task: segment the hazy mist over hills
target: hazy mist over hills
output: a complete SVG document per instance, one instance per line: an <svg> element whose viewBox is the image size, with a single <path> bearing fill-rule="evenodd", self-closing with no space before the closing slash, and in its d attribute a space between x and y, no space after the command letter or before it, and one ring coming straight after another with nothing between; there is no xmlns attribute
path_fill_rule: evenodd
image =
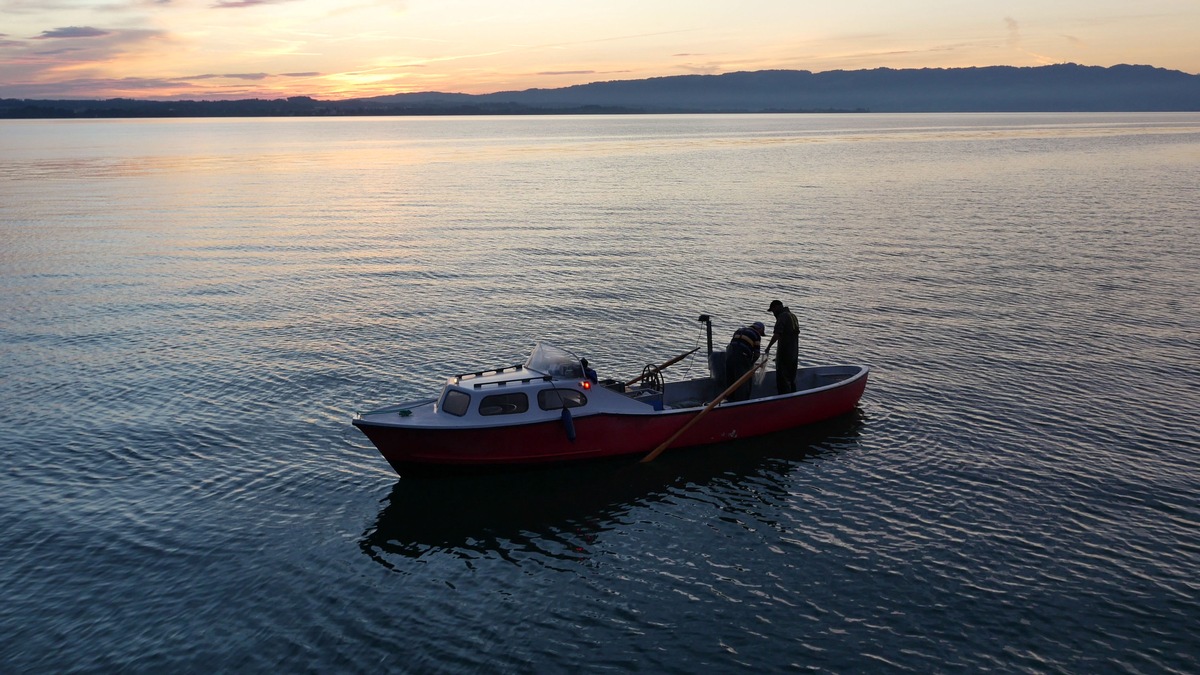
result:
<svg viewBox="0 0 1200 675"><path fill-rule="evenodd" d="M141 101L128 99L57 101L0 98L0 118L378 115L647 113L864 112L1001 112L1200 111L1200 76L1148 66L1119 65L1107 68L1065 64L1039 67L995 67L936 69L890 69L814 72L782 70L664 77L637 80L600 82L554 89L535 89L478 95L426 92L326 102L306 97L271 100L215 101Z"/></svg>

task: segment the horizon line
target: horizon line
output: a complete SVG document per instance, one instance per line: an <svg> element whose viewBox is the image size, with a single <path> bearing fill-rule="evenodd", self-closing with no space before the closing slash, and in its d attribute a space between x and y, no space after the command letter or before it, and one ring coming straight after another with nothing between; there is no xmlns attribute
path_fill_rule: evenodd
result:
<svg viewBox="0 0 1200 675"><path fill-rule="evenodd" d="M225 103L241 101L276 101L307 98L315 101L332 103L395 96L436 94L477 98L501 94L560 90L616 82L633 82L663 79L718 77L743 73L789 72L817 75L832 73L868 72L877 71L963 71L993 69L1034 70L1070 66L1082 68L1108 70L1119 68L1143 68L1178 73L1196 78L1200 73L1190 73L1186 71L1147 64L1122 63L1109 66L1089 65L1073 62L1058 63L1027 66L996 64L983 66L925 67L898 68L887 66L851 69L841 68L819 71L795 68L767 68L752 70L734 70L718 73L698 73L654 76L626 79L595 80L584 83L551 87L532 87L524 89L504 89L483 93L472 93L438 90L404 91L384 94L353 95L342 98L319 98L306 94L296 94L271 98L254 97L246 98L222 98L214 99L175 97L157 97L141 98L121 96L98 98L60 98L0 97L0 100L48 101L110 101L123 100L168 103L172 102Z"/></svg>

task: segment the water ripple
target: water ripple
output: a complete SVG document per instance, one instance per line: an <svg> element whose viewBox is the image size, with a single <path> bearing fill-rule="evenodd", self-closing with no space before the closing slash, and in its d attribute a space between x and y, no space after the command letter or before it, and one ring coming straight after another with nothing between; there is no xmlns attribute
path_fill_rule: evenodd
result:
<svg viewBox="0 0 1200 675"><path fill-rule="evenodd" d="M1 171L0 374L6 470L1 478L0 669L16 671L529 671L592 668L682 673L736 670L966 670L1194 672L1200 545L1197 322L1187 300L1200 295L1193 230L1196 124L1193 116L811 116L316 120L66 124L0 137L20 150ZM863 362L873 367L867 394L856 414L815 430L667 454L647 466L626 462L450 480L398 478L347 420L353 412L435 392L448 373L519 363L536 339L563 342L615 378L704 344L698 314L714 316L717 347L780 296L802 317L802 362ZM668 371L680 379L704 373L702 359L688 358Z"/></svg>

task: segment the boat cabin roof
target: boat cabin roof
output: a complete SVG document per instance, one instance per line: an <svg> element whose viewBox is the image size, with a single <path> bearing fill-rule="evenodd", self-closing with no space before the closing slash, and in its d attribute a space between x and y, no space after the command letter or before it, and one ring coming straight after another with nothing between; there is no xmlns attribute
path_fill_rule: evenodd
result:
<svg viewBox="0 0 1200 675"><path fill-rule="evenodd" d="M448 379L447 384L470 389L481 389L489 385L508 386L544 381L581 379L585 376L581 361L577 356L567 350L543 343L537 343L525 363L496 369L455 375Z"/></svg>
<svg viewBox="0 0 1200 675"><path fill-rule="evenodd" d="M528 419L559 413L562 408L586 408L592 412L607 411L643 412L654 408L622 394L610 391L603 386L595 386L586 376L580 359L569 351L539 342L525 363L496 369L456 375L449 378L438 400L435 414L443 413L467 419L497 415L514 415ZM588 402L597 397L605 402L598 408Z"/></svg>

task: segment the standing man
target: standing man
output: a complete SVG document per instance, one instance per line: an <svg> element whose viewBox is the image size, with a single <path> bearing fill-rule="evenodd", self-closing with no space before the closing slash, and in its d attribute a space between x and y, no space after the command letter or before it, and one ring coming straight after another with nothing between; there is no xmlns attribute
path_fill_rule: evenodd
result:
<svg viewBox="0 0 1200 675"><path fill-rule="evenodd" d="M765 333L765 325L761 322L755 322L750 326L739 328L734 334L726 351L725 371L726 375L726 386L732 385L755 365L760 355L760 344L761 338ZM726 399L732 402L748 400L751 392L752 382L748 380Z"/></svg>
<svg viewBox="0 0 1200 675"><path fill-rule="evenodd" d="M776 318L772 337L767 347L768 351L778 341L779 347L776 353L776 380L777 394L791 393L797 391L795 379L798 367L798 344L799 326L797 317L778 299L771 302L769 310Z"/></svg>

